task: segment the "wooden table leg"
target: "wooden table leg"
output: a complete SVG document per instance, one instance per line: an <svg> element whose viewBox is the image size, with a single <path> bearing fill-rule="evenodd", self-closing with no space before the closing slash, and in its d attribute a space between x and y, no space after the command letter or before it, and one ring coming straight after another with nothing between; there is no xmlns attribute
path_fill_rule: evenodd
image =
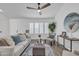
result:
<svg viewBox="0 0 79 59"><path fill-rule="evenodd" d="M72 53L72 40L70 40L70 50Z"/></svg>
<svg viewBox="0 0 79 59"><path fill-rule="evenodd" d="M63 48L65 48L65 38L63 38Z"/></svg>
<svg viewBox="0 0 79 59"><path fill-rule="evenodd" d="M58 46L59 42L59 36L57 36L57 41L56 45Z"/></svg>

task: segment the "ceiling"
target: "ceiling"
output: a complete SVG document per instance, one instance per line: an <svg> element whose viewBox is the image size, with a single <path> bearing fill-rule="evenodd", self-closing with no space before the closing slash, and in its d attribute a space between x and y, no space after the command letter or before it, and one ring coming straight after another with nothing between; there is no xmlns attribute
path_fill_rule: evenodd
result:
<svg viewBox="0 0 79 59"><path fill-rule="evenodd" d="M26 17L54 17L62 6L64 4L58 3L50 3L52 4L48 7L42 10L42 16L41 14L40 16L38 12L34 10L30 10L26 8L27 6L36 7L37 7L37 4L35 3L0 3L0 9L2 9L4 14L6 14L8 17L13 18ZM41 6L45 4L46 3L41 3Z"/></svg>

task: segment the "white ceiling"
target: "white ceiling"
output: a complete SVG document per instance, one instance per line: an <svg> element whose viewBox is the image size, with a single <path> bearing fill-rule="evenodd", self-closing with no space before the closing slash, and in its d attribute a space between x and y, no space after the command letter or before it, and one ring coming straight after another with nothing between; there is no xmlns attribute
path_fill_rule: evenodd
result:
<svg viewBox="0 0 79 59"><path fill-rule="evenodd" d="M37 7L37 4L35 3L0 3L0 9L4 10L3 11L3 13L5 13L8 17L13 18L26 17L54 17L62 6L64 4L58 3L50 3L52 4L48 7L42 10L42 15L38 15L40 14L35 10L30 10L26 8L27 6L36 7ZM45 4L46 3L42 3L41 6Z"/></svg>

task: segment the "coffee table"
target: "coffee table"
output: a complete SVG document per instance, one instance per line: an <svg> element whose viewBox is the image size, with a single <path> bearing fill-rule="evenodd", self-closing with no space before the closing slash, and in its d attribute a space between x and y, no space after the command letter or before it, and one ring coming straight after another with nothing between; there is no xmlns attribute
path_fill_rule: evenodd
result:
<svg viewBox="0 0 79 59"><path fill-rule="evenodd" d="M45 47L33 47L32 52L33 56L45 56Z"/></svg>

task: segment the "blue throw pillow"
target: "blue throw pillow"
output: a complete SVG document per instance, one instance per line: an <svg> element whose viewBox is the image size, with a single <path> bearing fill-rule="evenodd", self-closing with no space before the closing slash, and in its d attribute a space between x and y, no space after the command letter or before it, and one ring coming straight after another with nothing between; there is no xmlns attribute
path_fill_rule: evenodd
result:
<svg viewBox="0 0 79 59"><path fill-rule="evenodd" d="M11 36L14 42L15 42L15 46L16 45L21 42L23 41L19 38L21 37L17 35L18 36Z"/></svg>

